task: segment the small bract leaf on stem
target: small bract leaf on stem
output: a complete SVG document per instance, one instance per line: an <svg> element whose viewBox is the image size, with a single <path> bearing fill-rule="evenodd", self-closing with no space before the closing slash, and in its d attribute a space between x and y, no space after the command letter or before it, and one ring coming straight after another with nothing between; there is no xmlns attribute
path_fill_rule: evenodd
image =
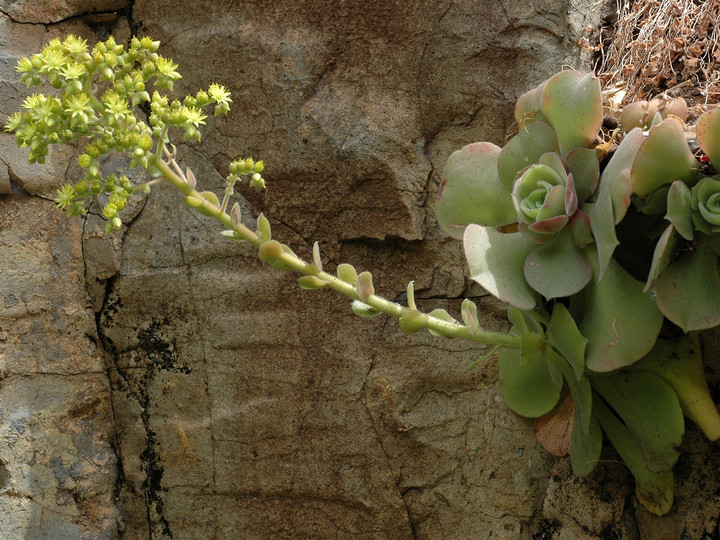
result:
<svg viewBox="0 0 720 540"><path fill-rule="evenodd" d="M368 300L369 298L375 294L371 273L367 271L364 271L358 275L356 285L356 291L358 296L360 300L364 302Z"/></svg>

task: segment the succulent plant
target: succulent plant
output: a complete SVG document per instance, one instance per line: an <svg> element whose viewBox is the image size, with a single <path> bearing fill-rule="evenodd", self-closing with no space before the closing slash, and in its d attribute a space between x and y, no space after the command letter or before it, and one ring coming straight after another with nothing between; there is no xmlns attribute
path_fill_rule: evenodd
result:
<svg viewBox="0 0 720 540"><path fill-rule="evenodd" d="M638 499L655 514L667 513L673 501L672 470L684 428L682 412L698 424L713 441L720 436L720 419L703 378L696 333L673 340L659 339L662 326L674 323L687 333L720 325L720 276L719 272L720 234L720 177L710 165L699 162L688 146L685 125L687 106L683 99L658 98L628 105L621 115L624 130L608 143L600 138L602 99L599 82L591 75L568 70L553 77L519 98L515 112L519 132L502 148L471 145L452 155L443 174L443 186L436 205L442 228L463 240L471 278L508 305L512 333L521 336L521 349L502 348L498 359L501 394L516 413L530 417L552 415L564 385L570 389L576 413L570 457L576 474L589 474L598 458L604 432L636 477ZM711 163L720 162L720 110L701 116L696 127L698 144ZM472 194L475 188L513 201L515 222L508 221L508 203ZM470 149L484 149L482 163L461 158ZM503 219L472 220L472 216L485 214L503 208ZM456 207L456 200L474 201L472 209L460 214Z"/></svg>

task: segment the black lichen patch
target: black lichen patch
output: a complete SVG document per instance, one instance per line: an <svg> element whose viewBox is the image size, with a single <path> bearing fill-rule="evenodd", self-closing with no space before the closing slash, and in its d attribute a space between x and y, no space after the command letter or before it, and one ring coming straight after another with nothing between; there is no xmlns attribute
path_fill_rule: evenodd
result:
<svg viewBox="0 0 720 540"><path fill-rule="evenodd" d="M167 537L174 538L169 523L163 514L162 483L164 467L157 451L157 444L156 433L150 426L150 395L148 389L151 382L161 370L186 374L192 373L190 368L184 365L178 365L178 355L175 342L167 338L165 329L172 326L170 320L165 317L160 319L153 318L147 327L140 329L136 329L138 337L138 348L135 352L138 357L138 365L142 365L146 368L137 389L137 396L142 408L141 417L146 435L146 446L140 457L142 464L142 469L146 476L143 486L147 506L154 509L162 534Z"/></svg>
<svg viewBox="0 0 720 540"><path fill-rule="evenodd" d="M559 527L559 523L554 520L544 519L538 532L533 534L532 537L533 540L551 540L553 535L557 531Z"/></svg>
<svg viewBox="0 0 720 540"><path fill-rule="evenodd" d="M162 479L164 472L164 468L156 449L156 436L154 431L148 427L149 420L147 410L144 410L142 414L146 432L146 445L145 450L141 453L140 458L142 462L142 469L146 476L146 478L142 485L148 507L154 507L163 535L173 539L173 535L168 522L163 513L163 508L164 504L161 496L162 486Z"/></svg>
<svg viewBox="0 0 720 540"><path fill-rule="evenodd" d="M158 371L163 370L179 372L185 374L191 373L191 369L186 366L178 366L178 357L174 341L168 341L164 335L164 328L170 325L170 321L166 318L160 319L153 318L148 327L138 330L139 350L146 356L148 373L152 378Z"/></svg>

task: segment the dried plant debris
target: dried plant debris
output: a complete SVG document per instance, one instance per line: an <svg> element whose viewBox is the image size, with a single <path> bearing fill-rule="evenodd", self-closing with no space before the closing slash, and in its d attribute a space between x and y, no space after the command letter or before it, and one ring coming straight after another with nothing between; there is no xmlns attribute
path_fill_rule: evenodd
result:
<svg viewBox="0 0 720 540"><path fill-rule="evenodd" d="M664 93L684 96L691 105L696 105L697 112L720 99L720 0L616 0L615 12L608 15L601 29L599 43L593 47L587 40L583 45L598 54L597 71L606 88L615 88L624 91L624 104Z"/></svg>

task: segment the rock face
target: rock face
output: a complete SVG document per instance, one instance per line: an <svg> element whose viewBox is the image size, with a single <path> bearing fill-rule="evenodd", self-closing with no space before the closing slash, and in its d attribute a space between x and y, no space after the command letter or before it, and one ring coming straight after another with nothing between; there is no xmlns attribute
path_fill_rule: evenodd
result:
<svg viewBox="0 0 720 540"><path fill-rule="evenodd" d="M672 514L659 520L636 506L630 476L611 453L588 480L573 477L566 459L555 459L537 445L530 423L512 414L500 401L494 362L467 372L467 364L484 350L422 333L404 337L393 320L357 320L342 297L297 289L295 278L260 264L253 249L225 241L216 225L184 208L172 188L161 186L136 207L125 231L103 238L98 216L68 222L46 197L59 183L73 179L72 148L54 152L45 168L26 168L23 155L6 135L0 141L0 193L0 233L0 529L3 538L536 538L696 538L717 533L719 473L704 464L718 462L718 451L691 428L678 472L678 500ZM178 154L205 188L220 193L229 160L249 155L265 160L269 191L260 195L240 187L241 205L248 220L263 212L271 219L275 235L302 254L318 239L326 266L347 262L373 271L378 292L394 300L413 278L421 309L443 307L457 314L462 296L483 294L466 284L460 246L437 233L432 207L443 163L451 151L477 139L501 143L511 127L513 105L518 95L566 65L588 66L575 44L582 26L594 24L593 1L563 0L482 2L428 1L181 2L137 0L133 2L0 2L1 116L16 111L26 90L15 82L14 63L53 37L72 31L92 41L113 32L120 42L135 33L163 41L163 53L180 64L179 95L217 81L233 90L233 110L227 118L207 120L202 144L179 144ZM481 296L487 327L506 328L500 306Z"/></svg>

